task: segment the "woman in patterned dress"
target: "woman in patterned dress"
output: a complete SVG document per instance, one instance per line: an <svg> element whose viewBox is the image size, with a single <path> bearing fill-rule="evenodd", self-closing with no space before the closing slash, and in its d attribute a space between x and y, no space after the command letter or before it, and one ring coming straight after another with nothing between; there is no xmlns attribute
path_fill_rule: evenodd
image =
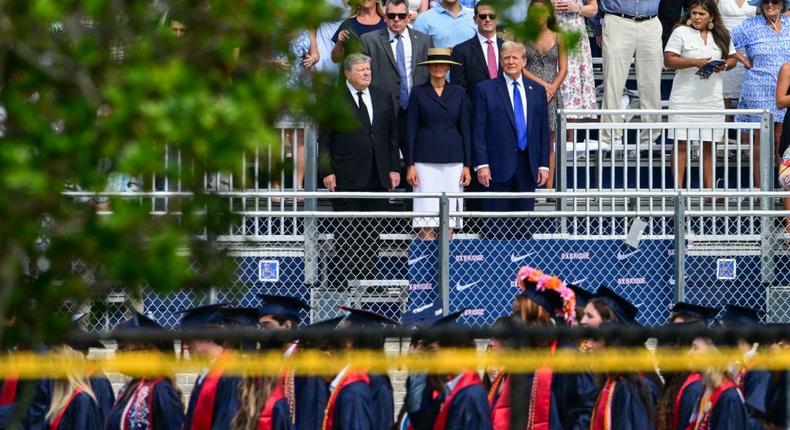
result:
<svg viewBox="0 0 790 430"><path fill-rule="evenodd" d="M777 107L775 101L777 78L781 65L790 61L790 17L784 15L787 6L783 0L749 0L750 4L758 7L762 14L744 20L739 26L732 30L732 38L735 48L746 57L745 66L747 70L741 90L738 109L769 109L773 115L775 144L774 152L778 150L785 110ZM760 166L760 153L759 144L762 137L757 133L754 142L754 152L751 156L755 166ZM736 122L760 122L760 115L736 115ZM760 168L755 168L753 172L755 188L760 186ZM781 158L776 154L774 158L777 163Z"/></svg>
<svg viewBox="0 0 790 430"><path fill-rule="evenodd" d="M549 175L545 185L545 189L552 189L555 175L555 133L557 110L563 107L559 92L567 73L568 58L566 49L562 39L558 33L557 20L550 0L532 0L529 5L528 13L544 14L542 18L538 20L538 34L535 40L525 44L527 64L524 70L524 76L539 83L545 87L549 105L550 146L549 161Z"/></svg>
<svg viewBox="0 0 790 430"><path fill-rule="evenodd" d="M563 82L560 92L562 103L565 109L597 109L591 50L585 22L585 18L596 16L598 9L597 0L553 0L559 26L564 31L579 33L581 37L577 46L572 50L568 52L567 76ZM568 119L573 120L586 117L576 116Z"/></svg>
<svg viewBox="0 0 790 430"><path fill-rule="evenodd" d="M756 7L748 3L747 0L717 0L717 7L723 24L730 32L741 24L746 19L756 15ZM734 69L722 74L723 90L723 96L725 100L725 107L730 108L735 106L740 95L741 88L746 70L743 64L739 61Z"/></svg>

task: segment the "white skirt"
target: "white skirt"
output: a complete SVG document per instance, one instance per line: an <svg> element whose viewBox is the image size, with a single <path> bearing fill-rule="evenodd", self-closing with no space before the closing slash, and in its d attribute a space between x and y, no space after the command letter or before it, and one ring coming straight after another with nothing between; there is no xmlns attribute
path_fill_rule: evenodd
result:
<svg viewBox="0 0 790 430"><path fill-rule="evenodd" d="M415 163L415 168L420 186L414 187L414 192L437 193L457 193L463 191L463 187L460 183L463 169L463 163ZM413 210L417 212L439 212L439 198L418 198L414 199ZM413 219L412 224L414 228L434 228L439 227L439 217L420 217ZM450 198L450 212L463 211L463 198ZM449 224L451 228L460 229L463 224L461 217L450 217Z"/></svg>

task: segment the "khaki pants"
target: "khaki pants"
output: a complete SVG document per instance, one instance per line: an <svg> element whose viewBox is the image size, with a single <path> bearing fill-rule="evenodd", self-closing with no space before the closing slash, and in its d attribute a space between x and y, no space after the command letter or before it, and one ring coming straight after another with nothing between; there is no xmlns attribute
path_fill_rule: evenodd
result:
<svg viewBox="0 0 790 430"><path fill-rule="evenodd" d="M660 91L662 68L663 68L662 25L657 18L639 22L614 15L607 14L604 19L603 38L603 78L604 82L603 109L619 109L623 92L630 68L631 61L635 56L635 68L641 109L661 109ZM620 122L619 116L606 115L602 117L602 122ZM660 116L642 116L642 122L660 122ZM647 129L641 132L641 142L648 142L650 133ZM610 133L604 132L601 139L608 142L611 138ZM658 138L660 130L653 130L652 139ZM622 134L618 130L617 135Z"/></svg>

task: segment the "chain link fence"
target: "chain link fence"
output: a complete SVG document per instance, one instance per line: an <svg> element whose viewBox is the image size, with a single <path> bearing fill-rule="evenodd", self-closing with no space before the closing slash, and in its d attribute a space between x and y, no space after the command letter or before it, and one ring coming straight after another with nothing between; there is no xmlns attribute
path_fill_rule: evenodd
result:
<svg viewBox="0 0 790 430"><path fill-rule="evenodd" d="M622 196L588 194L583 197L591 206L564 213L555 209L578 197L573 193L552 194L556 202L541 202L533 213L452 212L444 208L438 213L392 211L413 195L389 193L377 212L332 212L329 206L336 196L323 193L303 194L306 199L322 196L321 210L286 213L274 211L239 212L254 223L277 223L286 218L295 220L295 234L274 235L225 244L237 268L232 284L201 292L183 291L164 296L147 292L140 303L133 303L120 293L70 311L91 311L85 325L92 330L108 330L128 315L133 305L169 328L178 328L181 310L210 303L226 303L230 306L256 307L261 293L297 296L311 305L311 311L302 313L303 324L324 320L341 314L339 304L368 309L399 321L401 315L446 300L448 311L465 310L460 322L473 326L490 326L498 316L508 314L517 289L513 277L521 265L531 265L590 291L606 284L639 307L639 323L652 326L664 324L679 292L685 301L715 306L732 303L764 310L766 322L790 322L790 245L785 219L790 214L773 209L780 203L778 195L755 192L748 196L714 196L707 199L744 198L761 201L753 210L732 211L714 210L710 204L688 210L682 203L699 195L675 193L673 205L662 207L654 203L668 196L631 194ZM595 199L621 199L614 209L597 210ZM444 235L441 226L453 227ZM675 224L685 227L676 233ZM675 249L682 246L679 259ZM537 193L540 199L549 194Z"/></svg>

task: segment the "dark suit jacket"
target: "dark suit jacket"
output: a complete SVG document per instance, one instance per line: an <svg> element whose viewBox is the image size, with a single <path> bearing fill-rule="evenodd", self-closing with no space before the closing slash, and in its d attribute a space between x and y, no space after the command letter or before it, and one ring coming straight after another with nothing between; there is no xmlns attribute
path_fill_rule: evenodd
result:
<svg viewBox="0 0 790 430"><path fill-rule="evenodd" d="M396 112L400 105L400 77L397 70L396 61L390 44L388 30L386 28L362 35L362 52L371 57L372 84L383 88L392 94ZM417 66L417 64L427 59L427 50L434 46L431 39L428 35L410 28L408 31L412 47L412 56L411 61L413 87L425 83L428 79L428 68L424 66Z"/></svg>
<svg viewBox="0 0 790 430"><path fill-rule="evenodd" d="M452 51L452 60L461 63L463 66L452 66L450 74L451 83L465 88L467 92L471 94L477 84L490 78L488 71L486 60L486 53L483 52L477 33L475 36L454 47ZM500 49L503 42L502 37L497 37L497 49ZM501 64L498 64L498 73L501 75L502 71Z"/></svg>
<svg viewBox="0 0 790 430"><path fill-rule="evenodd" d="M384 189L389 189L388 173L399 171L399 159L396 124L391 95L383 89L371 86L370 91L373 108L373 124L369 124L369 118L362 118L355 101L347 90L345 97L354 118L353 128L341 130L336 127L328 127L322 130L319 137L319 147L320 157L319 172L321 179L332 174L336 175L337 189L341 191L363 191L367 189L374 162L378 170L378 176Z"/></svg>
<svg viewBox="0 0 790 430"><path fill-rule="evenodd" d="M407 111L407 132L405 160L408 167L416 162L437 163L461 163L470 167L471 159L470 110L469 101L463 88L450 84L445 85L442 95L438 96L430 82L414 87L411 94Z"/></svg>
<svg viewBox="0 0 790 430"><path fill-rule="evenodd" d="M513 155L518 151L515 118L506 81L503 75L498 78L481 82L475 89L475 98L473 133L473 166L488 164L491 170L492 182L507 182L513 175L517 168L524 169L529 168L534 178L537 178L538 167L549 167L549 137L548 104L543 86L522 76L522 90L525 90L527 105L527 148L531 166L517 166L517 158Z"/></svg>

